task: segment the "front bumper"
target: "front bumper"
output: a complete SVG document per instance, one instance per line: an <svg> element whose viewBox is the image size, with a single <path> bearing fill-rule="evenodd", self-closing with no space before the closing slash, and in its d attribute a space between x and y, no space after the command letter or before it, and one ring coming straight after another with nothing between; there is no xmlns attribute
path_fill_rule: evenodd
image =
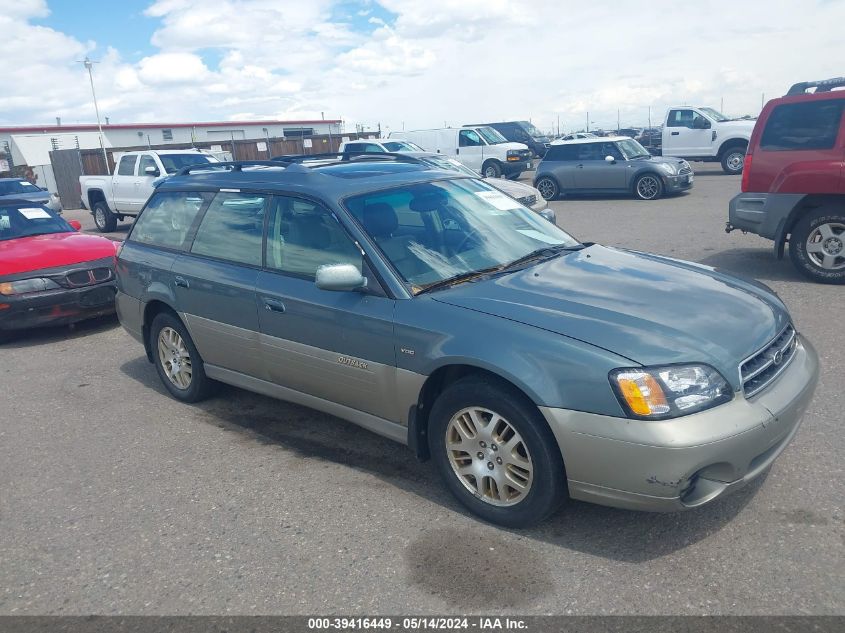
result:
<svg viewBox="0 0 845 633"><path fill-rule="evenodd" d="M691 189L694 182L694 175L691 171L689 174L670 176L663 176L665 192L668 193L676 193Z"/></svg>
<svg viewBox="0 0 845 633"><path fill-rule="evenodd" d="M530 159L524 159L526 160L514 161L506 161L502 163L502 171L504 175L509 175L518 174L530 169L534 166Z"/></svg>
<svg viewBox="0 0 845 633"><path fill-rule="evenodd" d="M745 485L764 472L792 440L814 392L819 372L818 357L811 344L802 338L795 356L789 366L769 388L748 400L738 393L731 402L709 410L672 420L648 421L618 418L560 409L541 408L557 440L565 463L571 497L604 505L629 509L667 512L701 506Z"/></svg>
<svg viewBox="0 0 845 633"><path fill-rule="evenodd" d="M69 289L65 288L16 296L0 296L0 330L18 330L47 325L59 325L77 322L82 320L112 313L114 312L115 281L113 280L91 286Z"/></svg>

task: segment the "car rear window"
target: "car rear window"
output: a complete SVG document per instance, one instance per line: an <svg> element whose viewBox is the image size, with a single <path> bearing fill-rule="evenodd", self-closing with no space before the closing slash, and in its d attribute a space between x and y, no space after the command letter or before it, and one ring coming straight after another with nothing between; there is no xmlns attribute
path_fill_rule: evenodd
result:
<svg viewBox="0 0 845 633"><path fill-rule="evenodd" d="M771 113L765 127L759 147L765 151L810 150L831 149L835 145L845 107L845 100L839 99L777 105Z"/></svg>

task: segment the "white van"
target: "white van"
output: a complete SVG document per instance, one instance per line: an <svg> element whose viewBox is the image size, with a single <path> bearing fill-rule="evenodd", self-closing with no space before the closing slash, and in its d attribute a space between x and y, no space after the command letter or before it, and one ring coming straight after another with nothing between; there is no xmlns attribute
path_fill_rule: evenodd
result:
<svg viewBox="0 0 845 633"><path fill-rule="evenodd" d="M524 171L532 168L531 159L531 152L526 145L508 141L495 129L485 126L467 126L460 128L448 128L395 132L391 132L390 138L401 138L412 142L430 152L439 153L458 160L465 165L481 173L487 178L505 176L515 179Z"/></svg>

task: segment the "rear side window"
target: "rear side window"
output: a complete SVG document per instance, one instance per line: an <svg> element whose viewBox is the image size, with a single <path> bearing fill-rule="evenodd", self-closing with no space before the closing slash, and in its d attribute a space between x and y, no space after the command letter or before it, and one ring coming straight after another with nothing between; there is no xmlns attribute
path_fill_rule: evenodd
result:
<svg viewBox="0 0 845 633"><path fill-rule="evenodd" d="M192 253L223 259L238 263L260 266L262 259L262 242L266 197L258 194L227 192L216 194L204 216L198 229L191 248Z"/></svg>
<svg viewBox="0 0 845 633"><path fill-rule="evenodd" d="M126 156L122 157L119 163L118 170L118 175L127 176L134 176L134 169L137 156L133 155L134 156Z"/></svg>
<svg viewBox="0 0 845 633"><path fill-rule="evenodd" d="M547 152L544 158L544 161L571 161L575 160L576 154L576 145L552 145Z"/></svg>
<svg viewBox="0 0 845 633"><path fill-rule="evenodd" d="M773 109L766 124L759 147L767 151L804 150L813 150L830 149L834 147L841 123L845 100L838 99L779 105Z"/></svg>
<svg viewBox="0 0 845 633"><path fill-rule="evenodd" d="M159 247L181 249L198 213L208 198L209 194L194 192L159 192L153 196L135 222L127 240Z"/></svg>

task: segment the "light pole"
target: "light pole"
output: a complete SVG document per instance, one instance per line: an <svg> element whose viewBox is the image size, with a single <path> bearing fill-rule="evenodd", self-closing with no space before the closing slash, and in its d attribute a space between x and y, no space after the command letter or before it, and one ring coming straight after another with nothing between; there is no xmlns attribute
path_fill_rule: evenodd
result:
<svg viewBox="0 0 845 633"><path fill-rule="evenodd" d="M104 142L104 138L100 118L93 79L92 68L94 63L98 63L91 60L86 56L82 63L83 63L88 72L92 93L99 132L101 148L102 149L105 163L105 167L108 175L111 175L107 154Z"/></svg>

